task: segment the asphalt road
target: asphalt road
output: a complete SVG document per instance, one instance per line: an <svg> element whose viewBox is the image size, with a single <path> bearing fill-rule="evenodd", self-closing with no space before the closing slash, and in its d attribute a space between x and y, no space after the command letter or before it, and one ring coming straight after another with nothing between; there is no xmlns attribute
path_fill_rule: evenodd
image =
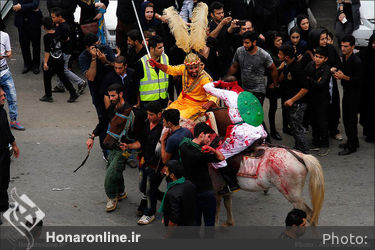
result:
<svg viewBox="0 0 375 250"><path fill-rule="evenodd" d="M38 75L31 73L24 75L20 74L23 66L17 31L13 24L13 14L5 19L7 31L10 35L14 55L9 64L16 85L19 109L19 120L26 128L25 132L13 131L21 151L20 158L11 160L11 188L16 187L19 195L26 193L45 213L44 225L80 225L104 225L108 226L123 225L136 225L137 219L135 212L141 197L138 187L138 169L127 168L124 173L128 198L120 202L117 210L111 213L105 213L106 196L103 189L105 170L105 165L97 142L86 165L76 173L72 173L86 155L85 141L97 122L96 114L88 92L81 96L76 103L67 103L68 93L58 93L53 95L55 103L43 103L38 100L43 94L43 84L42 73ZM374 225L374 144L365 143L361 127L359 125L360 147L357 153L342 157L337 156L339 142L332 140L329 156L319 158L324 170L326 186L325 201L321 212L320 225L341 226L351 226ZM233 197L234 214L236 225L270 226L283 225L286 214L293 207L276 189L271 189L267 196L260 193L237 192ZM331 24L335 6L327 0L313 6L321 11L315 17L326 26ZM292 145L293 140L290 136L284 135L281 144ZM277 127L281 132L281 108L277 113ZM305 188L304 196L308 204L310 203L307 188ZM54 188L62 188L64 191L53 191ZM224 213L221 213L221 222L224 218ZM43 14L48 13L43 6ZM266 112L268 108L268 101L266 101ZM342 124L339 129L344 132Z"/></svg>

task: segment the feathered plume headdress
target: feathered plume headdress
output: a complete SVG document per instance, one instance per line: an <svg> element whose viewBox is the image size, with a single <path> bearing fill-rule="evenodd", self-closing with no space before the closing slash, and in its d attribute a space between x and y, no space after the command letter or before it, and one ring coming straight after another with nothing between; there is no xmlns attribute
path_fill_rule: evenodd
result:
<svg viewBox="0 0 375 250"><path fill-rule="evenodd" d="M194 9L192 15L192 21L190 27L190 33L187 25L179 15L174 7L170 7L164 10L164 14L167 18L169 27L176 40L176 45L186 53L190 53L193 49L197 52L205 48L207 35L206 30L208 22L207 18L208 14L208 6L204 3L200 2ZM198 56L194 57L190 56L188 62L185 59L185 64L193 64L200 63ZM199 60L191 61L192 57Z"/></svg>

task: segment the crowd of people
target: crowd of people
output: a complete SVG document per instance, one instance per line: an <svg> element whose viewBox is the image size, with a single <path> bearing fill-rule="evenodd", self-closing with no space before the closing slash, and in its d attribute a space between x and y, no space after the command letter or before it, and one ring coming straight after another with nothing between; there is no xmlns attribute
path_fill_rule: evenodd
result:
<svg viewBox="0 0 375 250"><path fill-rule="evenodd" d="M39 7L39 0L15 0L13 8L24 62L23 74L31 72L38 74L40 70L41 26L46 31L43 37L44 51L42 66L45 93L40 101L53 103L52 92L64 92L66 87L70 94L68 102L75 102L88 86L99 121L86 143L89 149L93 148L95 137L99 137L103 157L109 164L105 180L105 190L108 197L106 211L115 211L118 201L127 197L122 172L128 157L123 151L139 151L141 180L140 190L144 195L138 208L138 224L145 225L155 220L157 201L162 201L159 211L164 212L164 222L166 226L187 225L201 225L202 214L206 226L213 226L215 222L216 203L215 195L208 172L208 162L218 166L229 187L220 194L238 190L237 184L227 171L225 161L232 153L210 147L211 139L215 131L205 123L197 123L193 132L180 126L180 118L188 119L219 104L218 99L223 99L226 106L236 114L237 108L219 91L224 85L216 84L219 79L238 79L238 85L224 87L237 94L245 90L252 93L263 106L265 98L269 98L268 127L264 121L254 136L241 146L241 151L258 138L282 140L281 134L277 131L275 118L280 98L282 107L282 130L284 134L294 136L294 148L304 153L315 152L322 157L329 153L330 138L342 141L343 137L338 129L342 106L343 122L347 141L339 145L342 149L338 155L347 155L355 152L359 147L357 124L359 112L367 142L374 142L374 97L375 35L370 36L368 47L354 55L355 40L351 33L356 27L357 20L355 8L358 1L338 1L338 12L335 36L325 28L311 28L305 1L264 1L250 0L214 1L184 0L170 1L164 0L134 1L140 20L139 27L131 0L119 0L117 4L116 52L106 44L102 18L110 1L82 0L47 0L48 14L43 17ZM201 1L208 5L208 23L206 29L206 44L194 53L189 53L181 48L170 31L164 10L173 6L189 27L194 9ZM138 120L145 121L131 142L122 142L117 150L109 150L104 143L108 125L119 106L125 106ZM0 98L6 95L9 106L10 126L21 131L25 129L17 120L17 107L15 86L6 61L11 55L9 35L1 30L1 84ZM231 119L239 131L248 129L238 115L232 115ZM1 140L0 154L5 154L3 148L14 141L10 133L6 138ZM93 23L97 25L95 32L82 33L81 26ZM73 14L78 4L82 8L78 26L75 22ZM76 58L84 79L70 69ZM157 188L167 175L168 186L164 194ZM54 74L60 79L53 89L51 81ZM5 197L7 186L1 185L2 203ZM312 143L307 139L306 132L312 127ZM160 138L161 156L154 153ZM343 86L343 98L339 96L338 80ZM295 19L297 25L288 31L287 25ZM336 36L339 50L333 44ZM170 132L162 133L164 126Z"/></svg>

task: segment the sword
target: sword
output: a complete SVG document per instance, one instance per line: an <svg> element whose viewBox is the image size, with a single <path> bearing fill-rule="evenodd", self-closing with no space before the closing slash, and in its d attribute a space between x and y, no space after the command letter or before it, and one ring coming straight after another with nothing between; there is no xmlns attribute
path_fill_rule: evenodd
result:
<svg viewBox="0 0 375 250"><path fill-rule="evenodd" d="M86 162L90 154L91 149L89 149L85 158L82 162L73 172L74 173L83 166Z"/></svg>

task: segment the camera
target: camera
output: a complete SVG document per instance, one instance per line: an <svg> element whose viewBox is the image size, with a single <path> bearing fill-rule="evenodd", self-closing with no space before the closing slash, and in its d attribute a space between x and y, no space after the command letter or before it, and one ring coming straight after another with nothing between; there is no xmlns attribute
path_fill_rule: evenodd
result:
<svg viewBox="0 0 375 250"><path fill-rule="evenodd" d="M244 26L246 24L246 20L239 20L238 22L237 20L237 25L242 26Z"/></svg>
<svg viewBox="0 0 375 250"><path fill-rule="evenodd" d="M105 50L105 46L102 44L98 44L100 45L95 45L94 47L102 52L106 51Z"/></svg>

